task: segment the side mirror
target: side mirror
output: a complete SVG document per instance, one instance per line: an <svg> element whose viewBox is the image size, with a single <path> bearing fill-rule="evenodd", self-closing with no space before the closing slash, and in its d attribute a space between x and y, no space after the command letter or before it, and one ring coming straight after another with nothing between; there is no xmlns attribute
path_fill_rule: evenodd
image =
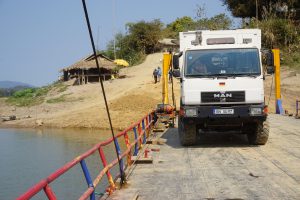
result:
<svg viewBox="0 0 300 200"><path fill-rule="evenodd" d="M181 57L183 53L181 51L180 53L174 54L173 57L172 62L174 70L175 69L179 69L179 58Z"/></svg>
<svg viewBox="0 0 300 200"><path fill-rule="evenodd" d="M269 66L274 66L274 59L273 52L269 51L271 52L266 53L266 65Z"/></svg>
<svg viewBox="0 0 300 200"><path fill-rule="evenodd" d="M172 63L173 61L172 65L173 63L173 68L175 69L179 69L179 56L177 55L173 55Z"/></svg>
<svg viewBox="0 0 300 200"><path fill-rule="evenodd" d="M275 70L274 69L274 58L273 53L272 51L268 51L263 54L264 55L263 60L263 64L266 65L266 70L267 74L274 74Z"/></svg>
<svg viewBox="0 0 300 200"><path fill-rule="evenodd" d="M180 76L180 70L178 69L174 69L172 73L175 78L181 77Z"/></svg>

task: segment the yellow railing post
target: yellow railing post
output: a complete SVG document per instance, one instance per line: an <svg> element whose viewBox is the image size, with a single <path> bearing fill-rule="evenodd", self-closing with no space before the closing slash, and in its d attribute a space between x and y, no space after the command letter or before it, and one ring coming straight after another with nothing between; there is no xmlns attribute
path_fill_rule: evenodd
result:
<svg viewBox="0 0 300 200"><path fill-rule="evenodd" d="M283 110L281 97L280 82L280 50L278 49L272 49L272 50L274 57L275 76L275 89L276 107L276 114L284 114L284 110Z"/></svg>

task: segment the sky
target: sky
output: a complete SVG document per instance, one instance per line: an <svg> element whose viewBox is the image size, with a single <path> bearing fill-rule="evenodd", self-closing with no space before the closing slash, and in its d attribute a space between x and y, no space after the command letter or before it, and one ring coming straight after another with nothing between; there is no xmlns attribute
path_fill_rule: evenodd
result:
<svg viewBox="0 0 300 200"><path fill-rule="evenodd" d="M43 86L51 83L57 80L60 74L61 69L70 65L92 53L92 49L89 37L81 0L53 0L49 1L33 0L20 1L14 0L0 0L0 81L8 80L13 81L19 81L37 86ZM197 5L205 5L207 17L211 17L217 14L226 13L229 17L230 14L220 0L151 0L86 0L88 10L95 42L98 49L105 49L108 42L113 39L114 33L121 32L125 33L125 24L129 22L137 22L141 20L150 21L154 19L160 19L163 23L167 24L179 17L185 16L196 17L196 11Z"/></svg>

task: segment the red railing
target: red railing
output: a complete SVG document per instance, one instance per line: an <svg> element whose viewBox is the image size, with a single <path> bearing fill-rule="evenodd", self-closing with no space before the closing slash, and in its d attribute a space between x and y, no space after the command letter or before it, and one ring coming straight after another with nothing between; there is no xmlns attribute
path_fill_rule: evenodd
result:
<svg viewBox="0 0 300 200"><path fill-rule="evenodd" d="M57 199L49 184L65 173L79 163L80 163L88 186L87 190L81 195L80 200L86 199L90 196L90 199L95 199L95 188L106 174L109 184L106 192L112 193L116 187L112 176L110 172L111 168L118 164L118 158L114 159L111 163L107 164L106 158L102 147L111 144L115 139L117 148L118 155L120 160L121 168L124 171L127 167L131 165L132 148L134 147L134 151L133 155L137 155L139 150L146 141L154 122L154 112L151 112L125 130L117 134L116 136L98 144L86 152L70 161L50 175L33 186L29 189L23 194L16 199L19 200L23 200L30 199L38 193L43 190L49 200L55 200ZM88 169L86 163L84 159L94 154L98 150L100 158L104 167L93 181L92 180ZM117 139L123 136L126 147L126 150L122 153ZM132 130L134 134L134 142L130 143L130 140L128 134ZM127 157L126 167L124 166L123 159L126 155Z"/></svg>

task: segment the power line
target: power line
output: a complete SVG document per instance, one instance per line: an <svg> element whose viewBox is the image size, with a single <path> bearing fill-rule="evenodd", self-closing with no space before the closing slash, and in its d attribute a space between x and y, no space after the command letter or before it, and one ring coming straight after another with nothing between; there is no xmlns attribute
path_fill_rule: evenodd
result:
<svg viewBox="0 0 300 200"><path fill-rule="evenodd" d="M90 23L87 9L86 5L85 0L82 0L82 2L85 14L86 21L88 28L93 51L98 71L98 75L100 79L100 83L102 91L106 109L109 122L112 135L114 139L113 142L114 140L115 149L119 165L121 180L121 184L123 184L125 180L125 175L124 175L121 163L121 160L120 160L115 137L113 128L110 114L107 101L106 95L105 91L101 74L98 60L97 58L95 46L93 37Z"/></svg>

